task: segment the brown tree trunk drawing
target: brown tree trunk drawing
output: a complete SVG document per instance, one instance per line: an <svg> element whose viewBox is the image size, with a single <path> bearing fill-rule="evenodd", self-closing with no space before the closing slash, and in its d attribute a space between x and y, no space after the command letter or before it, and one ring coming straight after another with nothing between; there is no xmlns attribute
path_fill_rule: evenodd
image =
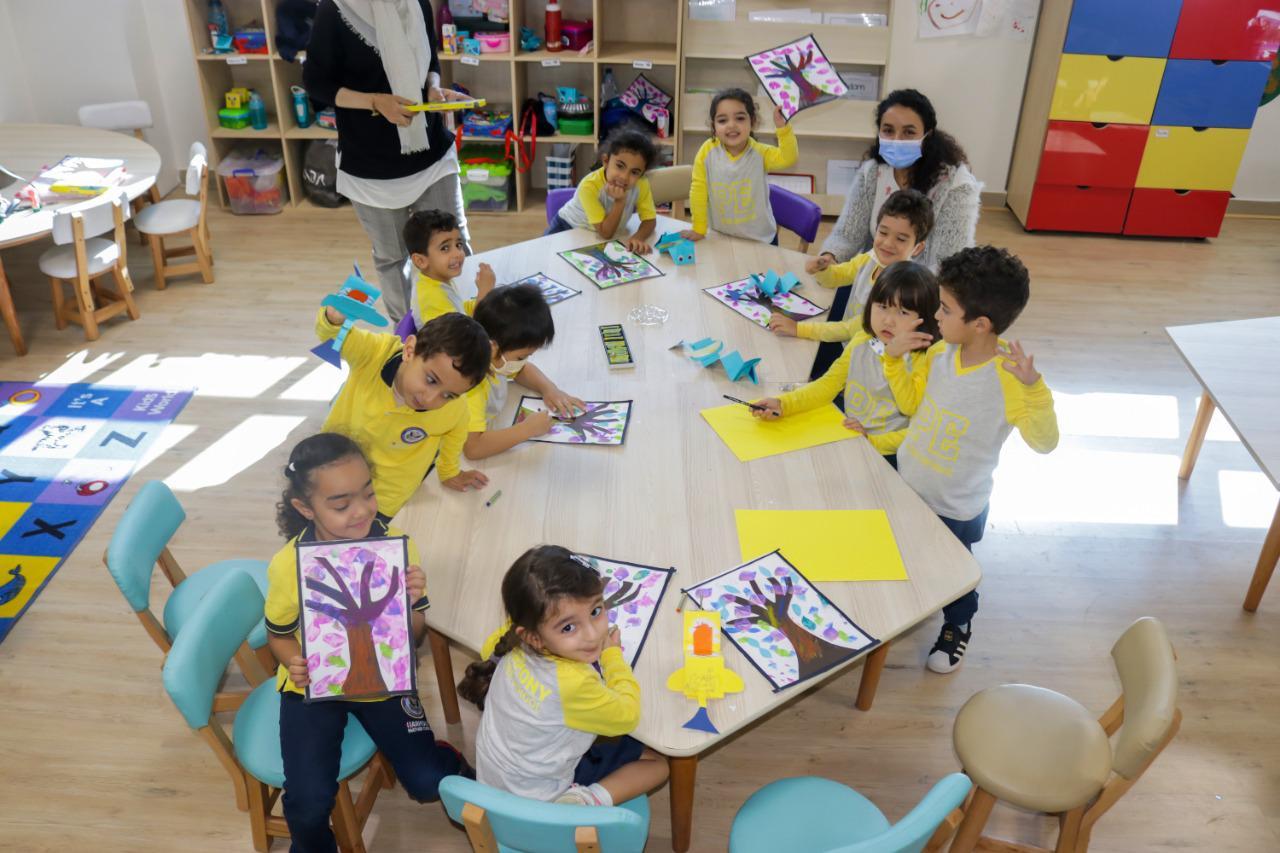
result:
<svg viewBox="0 0 1280 853"><path fill-rule="evenodd" d="M573 431L585 442L590 437L603 441L609 441L613 436L613 432L622 414L609 408L604 404L593 406L588 404L586 410L569 421L562 423L563 428Z"/></svg>
<svg viewBox="0 0 1280 853"><path fill-rule="evenodd" d="M612 593L604 602L604 607L606 612L619 608L637 598L644 586L628 581L621 581L619 588Z"/></svg>
<svg viewBox="0 0 1280 853"><path fill-rule="evenodd" d="M639 261L619 260L609 257L603 246L594 246L587 249L579 250L577 254L585 256L601 265L593 274L597 281L602 281L614 278L620 278L634 273L639 265Z"/></svg>
<svg viewBox="0 0 1280 853"><path fill-rule="evenodd" d="M359 696L386 692L388 688L382 675L372 634L373 624L400 592L400 568L394 568L388 591L382 599L373 602L370 591L374 561L367 562L362 571L359 586L359 599L352 595L339 572L327 559L317 557L317 561L329 573L336 587L308 578L305 582L306 588L323 594L336 603L306 601L304 606L331 617L344 626L348 639L349 667L341 694Z"/></svg>
<svg viewBox="0 0 1280 853"><path fill-rule="evenodd" d="M783 58L785 62L777 58L772 59L770 63L776 70L767 73L765 77L787 79L797 86L801 107L812 105L822 97L831 93L811 83L804 74L804 70L809 66L813 58L813 50L806 50L798 63L794 62L791 53L786 54Z"/></svg>
<svg viewBox="0 0 1280 853"><path fill-rule="evenodd" d="M749 611L749 615L731 619L727 624L745 628L752 625L779 630L784 634L796 653L800 680L823 670L830 660L848 653L849 649L833 644L810 632L792 619L789 610L794 593L791 578L785 578L781 581L771 577L768 581L771 593L765 593L754 579L748 583L760 602L732 595L726 598L735 606Z"/></svg>
<svg viewBox="0 0 1280 853"><path fill-rule="evenodd" d="M736 303L748 303L757 305L763 308L771 314L776 312L797 321L811 319L809 316L790 312L774 303L773 298L764 294L753 285L750 285L741 289L734 289L727 292L727 296Z"/></svg>

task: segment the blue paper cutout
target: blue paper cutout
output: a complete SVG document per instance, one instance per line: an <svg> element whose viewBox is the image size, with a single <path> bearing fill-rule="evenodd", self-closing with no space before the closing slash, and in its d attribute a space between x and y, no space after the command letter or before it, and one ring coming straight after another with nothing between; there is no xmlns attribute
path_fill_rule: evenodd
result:
<svg viewBox="0 0 1280 853"><path fill-rule="evenodd" d="M699 708L693 717L682 726L685 728L702 731L714 734L720 733L710 719L706 706Z"/></svg>
<svg viewBox="0 0 1280 853"><path fill-rule="evenodd" d="M679 341L672 349L680 347L689 358L705 367L710 367L719 362L728 377L735 382L748 377L754 385L760 383L755 369L760 362L761 358L744 359L738 351L725 352L723 342L710 338L706 338L693 342Z"/></svg>
<svg viewBox="0 0 1280 853"><path fill-rule="evenodd" d="M389 326L389 320L380 314L373 306L380 297L382 291L360 278L357 266L355 275L349 275L337 293L326 296L322 301L322 306L335 308L347 318L334 338L311 349L313 354L336 367L341 367L341 349L350 330L359 319L377 327Z"/></svg>
<svg viewBox="0 0 1280 853"><path fill-rule="evenodd" d="M660 237L655 246L659 253L668 254L677 265L685 265L694 264L696 257L696 250L693 242L682 237L679 232L667 232Z"/></svg>
<svg viewBox="0 0 1280 853"><path fill-rule="evenodd" d="M750 277L753 283L762 294L769 297L784 295L788 293L800 284L798 277L793 273L787 273L781 276L771 269L762 275L751 273Z"/></svg>

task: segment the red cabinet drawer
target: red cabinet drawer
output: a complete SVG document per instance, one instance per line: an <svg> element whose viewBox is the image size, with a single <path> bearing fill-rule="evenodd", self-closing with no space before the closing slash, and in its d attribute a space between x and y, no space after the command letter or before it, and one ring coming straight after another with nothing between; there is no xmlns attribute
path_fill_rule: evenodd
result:
<svg viewBox="0 0 1280 853"><path fill-rule="evenodd" d="M1148 136L1148 127L1143 125L1103 124L1065 121L1050 121L1047 132L1037 180L1039 184L1081 185L1100 187L1125 188L1134 186Z"/></svg>
<svg viewBox="0 0 1280 853"><path fill-rule="evenodd" d="M1134 190L1123 230L1123 234L1134 235L1180 237L1217 237L1232 193L1224 191L1210 191L1139 188Z"/></svg>
<svg viewBox="0 0 1280 853"><path fill-rule="evenodd" d="M1133 189L1068 185L1037 184L1034 188L1025 226L1027 230L1051 230L1105 233L1121 233Z"/></svg>
<svg viewBox="0 0 1280 853"><path fill-rule="evenodd" d="M1275 55L1280 37L1280 3L1255 0L1184 0L1169 55L1171 59L1244 60L1270 61Z"/></svg>

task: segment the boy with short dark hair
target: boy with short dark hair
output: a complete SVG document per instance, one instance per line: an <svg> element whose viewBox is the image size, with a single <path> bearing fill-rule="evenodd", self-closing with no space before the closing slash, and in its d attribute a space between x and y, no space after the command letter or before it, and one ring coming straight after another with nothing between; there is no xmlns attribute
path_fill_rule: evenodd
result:
<svg viewBox="0 0 1280 853"><path fill-rule="evenodd" d="M938 276L940 303L937 318L942 340L934 343L922 357L913 358L909 372L900 356L932 338L918 331L898 336L886 346L885 373L901 411L912 417L898 455L898 472L969 550L983 537L993 479L1002 445L1015 427L1032 450L1047 454L1057 446L1059 435L1051 392L1018 340L1009 343L1000 337L1022 311L1029 299L1029 274L1019 259L1005 250L989 246L968 247L942 261ZM976 589L943 608L944 624L927 660L928 669L944 674L960 667L971 633L971 622L979 607Z"/></svg>
<svg viewBox="0 0 1280 853"><path fill-rule="evenodd" d="M491 352L488 336L479 324L463 314L449 313L426 323L402 343L397 335L372 333L359 328L349 330L340 353L351 369L326 418L322 430L344 433L358 442L370 463L381 513L393 517L419 487L434 460L442 485L459 491L486 486L487 478L478 471L461 471L460 455L468 433L469 412L464 396L487 375ZM321 341L335 338L346 317L332 307L325 307L317 315L316 332Z"/></svg>
<svg viewBox="0 0 1280 853"><path fill-rule="evenodd" d="M403 228L403 238L413 264L418 271L411 291L410 308L416 328L442 314L455 311L470 315L477 301L494 287L496 279L491 266L480 262L476 278L477 298L465 299L454 280L461 274L466 257L466 243L455 214L439 210L425 210L412 213Z"/></svg>

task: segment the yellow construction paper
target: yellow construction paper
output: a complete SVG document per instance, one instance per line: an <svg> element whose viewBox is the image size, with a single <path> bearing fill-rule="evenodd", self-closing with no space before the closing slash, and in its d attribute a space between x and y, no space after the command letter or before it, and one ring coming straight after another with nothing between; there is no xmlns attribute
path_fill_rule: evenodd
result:
<svg viewBox="0 0 1280 853"><path fill-rule="evenodd" d="M701 414L740 461L748 461L857 437L858 433L843 426L844 417L836 407L828 406L774 420L765 421L753 417L749 408L740 403L701 410Z"/></svg>
<svg viewBox="0 0 1280 853"><path fill-rule="evenodd" d="M811 581L858 581L907 580L908 576L885 511L881 510L776 511L738 509L735 513L742 559L748 561L777 549Z"/></svg>

